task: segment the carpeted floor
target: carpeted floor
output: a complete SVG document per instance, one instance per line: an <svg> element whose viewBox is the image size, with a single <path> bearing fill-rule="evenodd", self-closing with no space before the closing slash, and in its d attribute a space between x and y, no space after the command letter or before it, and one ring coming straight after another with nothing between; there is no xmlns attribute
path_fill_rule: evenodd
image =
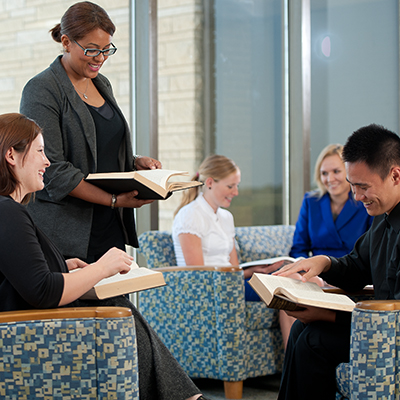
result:
<svg viewBox="0 0 400 400"><path fill-rule="evenodd" d="M277 400L280 380L280 375L274 375L272 376L261 377L248 379L244 382L243 395L242 400ZM195 383L206 397L211 400L225 400L223 382L209 379L195 379Z"/></svg>

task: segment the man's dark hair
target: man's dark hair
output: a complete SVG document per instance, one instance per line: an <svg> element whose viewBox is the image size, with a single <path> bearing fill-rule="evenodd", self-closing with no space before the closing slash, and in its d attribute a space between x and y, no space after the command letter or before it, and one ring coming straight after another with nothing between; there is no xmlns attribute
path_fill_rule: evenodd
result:
<svg viewBox="0 0 400 400"><path fill-rule="evenodd" d="M361 128L356 131L348 138L343 150L342 155L344 162L354 163L365 162L370 169L380 175L383 181L387 177L391 169L395 165L400 166L400 137L396 134L380 125L372 124Z"/></svg>

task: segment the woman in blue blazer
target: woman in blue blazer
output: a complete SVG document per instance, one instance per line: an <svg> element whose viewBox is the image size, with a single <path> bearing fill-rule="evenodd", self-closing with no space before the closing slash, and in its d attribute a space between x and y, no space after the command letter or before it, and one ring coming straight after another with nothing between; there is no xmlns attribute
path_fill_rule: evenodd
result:
<svg viewBox="0 0 400 400"><path fill-rule="evenodd" d="M318 157L315 168L315 180L318 186L317 190L305 194L296 225L291 252L291 257L307 257L322 254L337 257L347 254L352 250L356 240L368 230L372 223L373 217L368 215L362 203L354 200L349 184L346 180L345 166L341 158L342 145L332 144L324 148Z"/></svg>

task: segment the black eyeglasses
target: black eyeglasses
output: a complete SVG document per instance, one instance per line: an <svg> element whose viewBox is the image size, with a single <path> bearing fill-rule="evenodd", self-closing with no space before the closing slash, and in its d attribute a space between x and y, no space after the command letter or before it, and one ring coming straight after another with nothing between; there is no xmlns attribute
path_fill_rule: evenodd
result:
<svg viewBox="0 0 400 400"><path fill-rule="evenodd" d="M114 55L117 50L117 49L113 44L113 43L110 44L112 47L102 50L94 48L88 48L86 49L80 45L77 41L74 40L75 43L84 51L84 55L90 57L95 57L102 53L103 55L108 57L109 56Z"/></svg>

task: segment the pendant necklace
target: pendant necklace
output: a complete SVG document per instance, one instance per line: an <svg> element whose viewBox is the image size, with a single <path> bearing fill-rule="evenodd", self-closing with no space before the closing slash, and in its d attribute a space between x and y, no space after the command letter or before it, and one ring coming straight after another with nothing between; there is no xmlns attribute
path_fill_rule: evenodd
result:
<svg viewBox="0 0 400 400"><path fill-rule="evenodd" d="M88 99L88 95L87 97L86 93L88 89L89 80L90 79L86 78L87 79L87 83L86 87L85 92L81 92L73 83L73 85L78 93L79 93L85 98L83 99Z"/></svg>

